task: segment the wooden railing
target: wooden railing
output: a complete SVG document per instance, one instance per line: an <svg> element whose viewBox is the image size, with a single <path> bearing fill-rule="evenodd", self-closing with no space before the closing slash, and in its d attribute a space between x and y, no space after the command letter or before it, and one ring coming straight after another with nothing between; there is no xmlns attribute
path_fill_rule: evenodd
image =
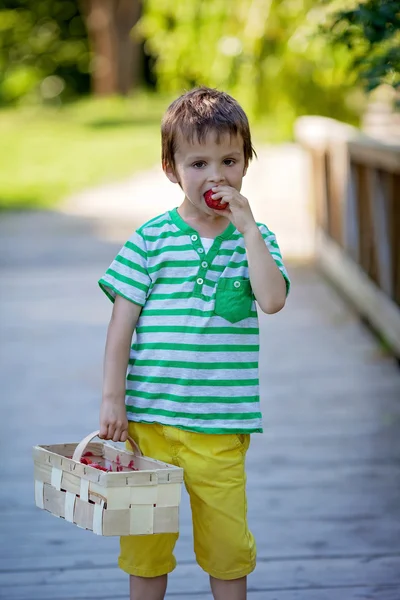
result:
<svg viewBox="0 0 400 600"><path fill-rule="evenodd" d="M319 117L301 117L296 123L295 133L298 141L309 152L311 161L311 186L316 222L316 254L322 269L333 279L392 348L400 358L400 146L387 145L366 136L353 127L330 119Z"/></svg>

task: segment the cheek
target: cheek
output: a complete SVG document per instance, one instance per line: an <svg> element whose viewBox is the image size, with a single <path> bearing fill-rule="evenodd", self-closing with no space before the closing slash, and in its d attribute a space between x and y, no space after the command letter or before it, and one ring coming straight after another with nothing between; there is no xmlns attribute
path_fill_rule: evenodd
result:
<svg viewBox="0 0 400 600"><path fill-rule="evenodd" d="M233 168L229 174L228 172L228 180L233 181L231 182L235 184L235 187L241 187L242 180L244 173L244 167L242 166L238 167L234 169Z"/></svg>
<svg viewBox="0 0 400 600"><path fill-rule="evenodd" d="M195 169L188 171L184 171L182 174L182 181L186 186L190 187L194 186L203 181L204 177L204 172L203 174L201 170L196 170Z"/></svg>

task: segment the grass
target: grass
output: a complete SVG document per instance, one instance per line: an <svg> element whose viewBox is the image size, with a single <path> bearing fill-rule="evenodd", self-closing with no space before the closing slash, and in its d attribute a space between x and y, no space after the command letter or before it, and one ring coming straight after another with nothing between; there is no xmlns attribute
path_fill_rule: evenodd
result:
<svg viewBox="0 0 400 600"><path fill-rule="evenodd" d="M144 93L132 98L87 99L61 108L41 107L0 110L0 209L47 208L54 206L64 197L80 189L119 179L151 166L160 159L160 119L169 101L158 96Z"/></svg>
<svg viewBox="0 0 400 600"><path fill-rule="evenodd" d="M0 110L0 209L54 208L64 197L82 189L117 180L152 166L160 160L160 120L171 99L143 92L133 97L123 98L118 97L101 99L89 98L60 108L50 107L25 107ZM274 138L270 124L259 123L251 126L256 145Z"/></svg>

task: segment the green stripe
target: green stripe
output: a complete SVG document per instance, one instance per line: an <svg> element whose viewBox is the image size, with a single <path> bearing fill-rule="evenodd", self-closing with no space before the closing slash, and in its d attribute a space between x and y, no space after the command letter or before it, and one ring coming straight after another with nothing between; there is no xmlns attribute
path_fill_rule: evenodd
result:
<svg viewBox="0 0 400 600"><path fill-rule="evenodd" d="M159 377L135 375L128 375L127 379L130 381L135 381L158 384L167 384L184 386L227 387L237 387L254 386L258 385L258 379L239 379L225 380L217 379L219 380L199 379L189 379L169 377Z"/></svg>
<svg viewBox="0 0 400 600"><path fill-rule="evenodd" d="M145 307L141 314L143 317L154 316L196 316L208 318L216 315L215 314L214 311L202 311L198 309L146 309ZM250 313L250 317L256 318L258 316L257 311L253 311Z"/></svg>
<svg viewBox="0 0 400 600"><path fill-rule="evenodd" d="M236 327L201 327L179 326L170 325L172 326L143 326L137 327L137 333L153 332L155 333L168 332L175 333L198 334L252 334L256 335L260 332L258 328L244 328L240 326Z"/></svg>
<svg viewBox="0 0 400 600"><path fill-rule="evenodd" d="M227 267L220 265L222 266L218 265L211 264L210 266L209 264L208 270L217 272L222 273L225 269Z"/></svg>
<svg viewBox="0 0 400 600"><path fill-rule="evenodd" d="M181 260L183 261L175 260L170 260L168 261L164 261L157 264L148 268L148 272L151 273L157 272L163 268L167 268L190 267L199 267L199 260Z"/></svg>
<svg viewBox="0 0 400 600"><path fill-rule="evenodd" d="M234 345L230 344L228 345L224 344L216 345L207 344L203 345L191 344L182 344L158 342L154 343L132 344L132 350L136 351L147 350L168 350L192 352L223 352L227 353L234 352L259 352L259 345Z"/></svg>
<svg viewBox="0 0 400 600"><path fill-rule="evenodd" d="M147 259L146 254L142 249L132 242L128 241L127 241L125 245L125 247L139 254L144 258Z"/></svg>
<svg viewBox="0 0 400 600"><path fill-rule="evenodd" d="M235 253L244 254L246 253L246 249L239 246L237 246L233 249L220 249L218 252L218 256L220 255L227 256L231 256Z"/></svg>
<svg viewBox="0 0 400 600"><path fill-rule="evenodd" d="M121 282L131 286L139 289L147 293L149 287L145 285L130 278L124 276L117 272L112 269L109 268L106 272L106 276L107 274L113 277L117 280Z"/></svg>
<svg viewBox="0 0 400 600"><path fill-rule="evenodd" d="M244 267L248 268L248 263L247 259L240 262L229 261L227 265L227 268L231 268L232 269L237 268Z"/></svg>
<svg viewBox="0 0 400 600"><path fill-rule="evenodd" d="M134 390L126 389L126 395L129 396L153 401L162 400L173 401L181 404L200 403L209 404L213 403L222 404L230 404L253 403L259 401L259 396L250 396L234 397L230 396L226 397L216 396L211 397L209 396L190 396L190 399L186 396L181 396L174 394L159 392L152 393L140 390Z"/></svg>
<svg viewBox="0 0 400 600"><path fill-rule="evenodd" d="M176 285L182 284L188 282L188 283L193 282L196 280L196 274L193 274L193 275L185 277L158 277L155 282L155 284Z"/></svg>
<svg viewBox="0 0 400 600"><path fill-rule="evenodd" d="M136 407L127 405L126 408L127 412L130 412L138 414L146 414L161 415L169 417L174 417L192 419L194 420L198 419L207 420L248 420L261 418L261 414L259 412L247 413L209 413L205 414L199 413L189 413L172 411L161 409L156 409Z"/></svg>
<svg viewBox="0 0 400 600"><path fill-rule="evenodd" d="M113 296L109 293L107 288L111 289L117 295L118 295L139 306L143 306L143 304L138 301L136 301L120 292L120 291L110 284L103 279L99 280L99 285L102 290L110 300L114 303L115 299L114 296Z"/></svg>
<svg viewBox="0 0 400 600"><path fill-rule="evenodd" d="M187 299L193 297L193 292L172 292L168 294L162 294L152 293L149 299L153 300L157 300L182 299ZM212 296L207 296L202 294L195 296L207 302L211 301L213 298Z"/></svg>
<svg viewBox="0 0 400 600"><path fill-rule="evenodd" d="M144 274L147 276L148 273L147 273L146 269L145 269L136 263L120 255L117 255L115 259L118 262L128 267Z"/></svg>
<svg viewBox="0 0 400 600"><path fill-rule="evenodd" d="M177 368L203 370L201 369L210 370L217 370L224 369L222 370L253 369L258 369L258 362L201 362L156 360L146 359L142 360L138 359L130 359L128 364L138 366L150 366L166 368Z"/></svg>

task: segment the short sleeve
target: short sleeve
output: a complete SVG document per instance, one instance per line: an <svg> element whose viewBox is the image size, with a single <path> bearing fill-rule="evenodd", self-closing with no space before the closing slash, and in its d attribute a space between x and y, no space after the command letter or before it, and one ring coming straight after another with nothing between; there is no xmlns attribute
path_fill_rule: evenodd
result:
<svg viewBox="0 0 400 600"><path fill-rule="evenodd" d="M117 294L138 305L144 306L147 298L151 281L147 269L147 254L145 242L142 236L136 231L130 239L122 248L104 275L100 278L99 283L100 287L113 303Z"/></svg>
<svg viewBox="0 0 400 600"><path fill-rule="evenodd" d="M288 295L291 285L288 273L283 263L281 252L277 242L275 234L268 229L266 225L258 223L258 226L266 245L275 261L285 280L286 286L286 294Z"/></svg>

